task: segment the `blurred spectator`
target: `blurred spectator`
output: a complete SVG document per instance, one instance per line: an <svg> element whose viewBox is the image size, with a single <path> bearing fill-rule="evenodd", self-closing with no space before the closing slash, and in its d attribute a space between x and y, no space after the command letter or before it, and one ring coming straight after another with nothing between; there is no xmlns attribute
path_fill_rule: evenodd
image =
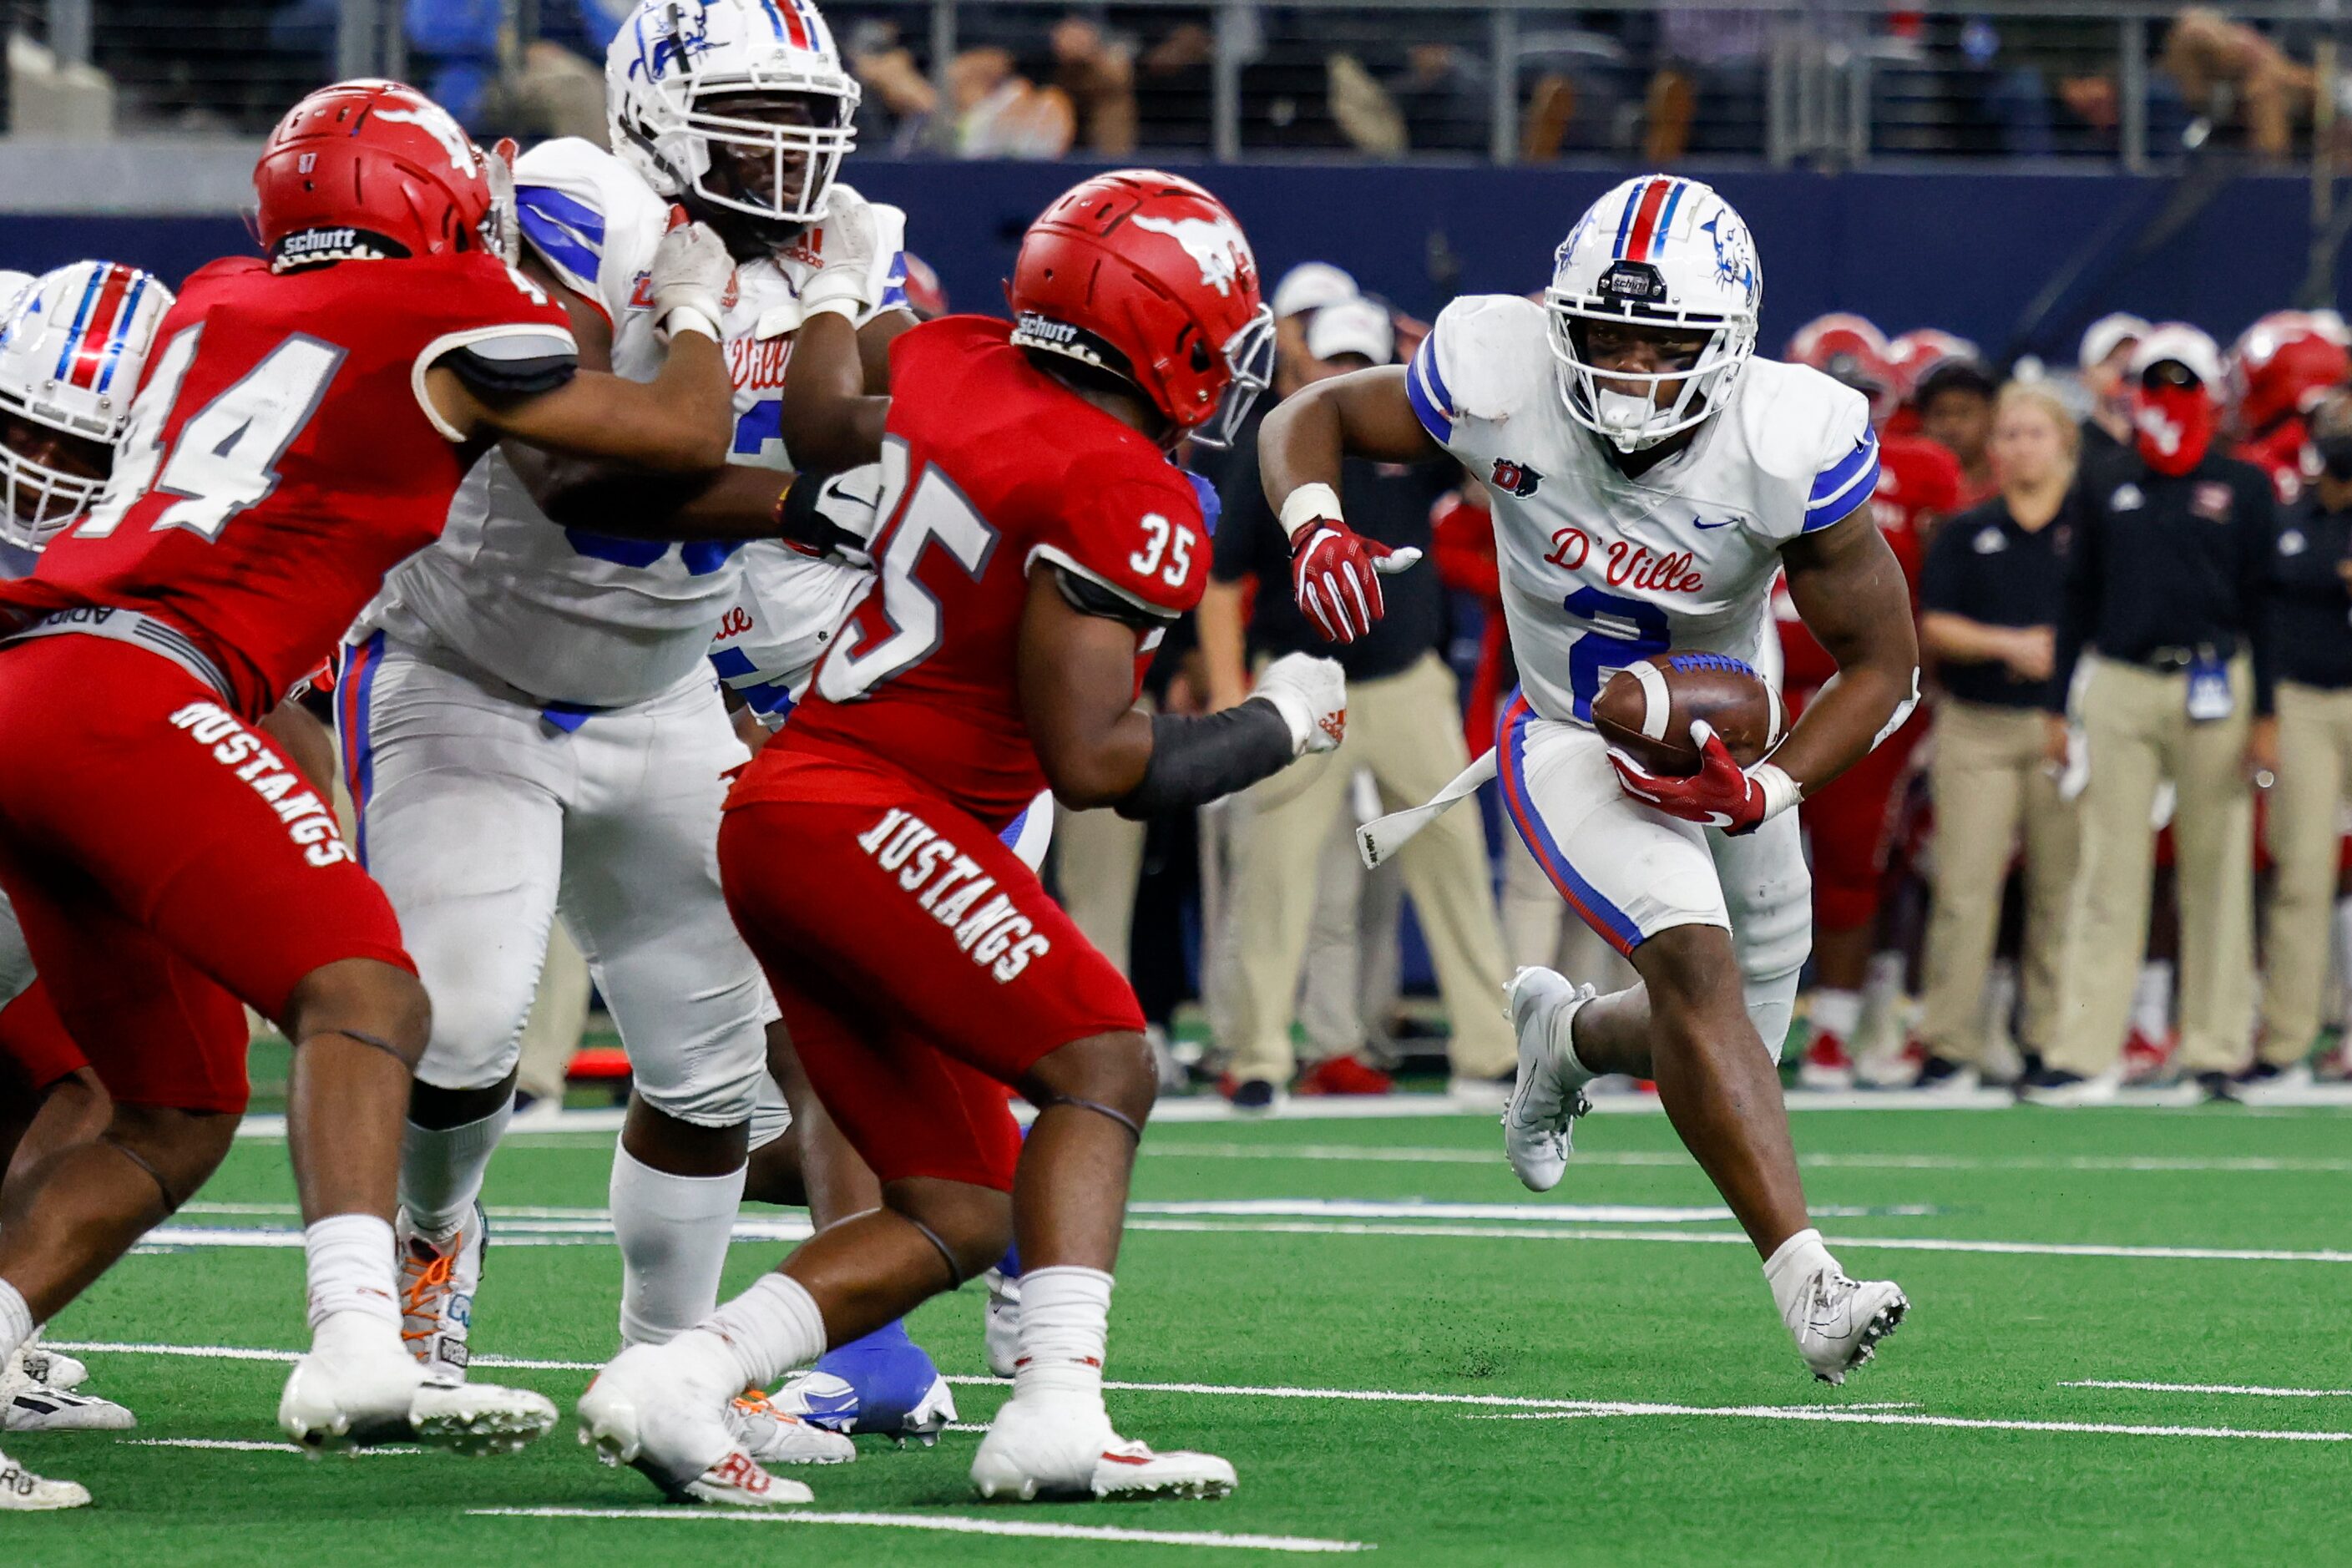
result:
<svg viewBox="0 0 2352 1568"><path fill-rule="evenodd" d="M509 33L507 7L500 0L408 0L403 15L414 74L421 75L425 91L478 135L512 134L533 138L577 136L603 144L607 126L602 62L604 47L625 13L593 0L543 0L538 10L539 36L520 40Z"/></svg>
<svg viewBox="0 0 2352 1568"><path fill-rule="evenodd" d="M2039 384L2011 383L1999 395L1990 447L2001 495L1948 520L1929 545L1921 581L1921 641L1946 693L1937 705L1935 753L1929 773L1937 834L1932 911L1926 943L1923 1087L1974 1088L1979 1080L1988 1037L1982 1003L2015 842L2022 836L2025 921L2020 950L2022 992L2019 1043L2031 1053L2046 1048L2057 1004L2064 917L2076 856L2075 806L2059 794L2056 771L2047 764L2042 711L2052 705L2055 636L2075 499L2072 489L2080 433L2065 405Z"/></svg>
<svg viewBox="0 0 2352 1568"><path fill-rule="evenodd" d="M2277 783L2268 798L2267 842L2277 868L2266 936L2261 1051L2242 1082L2309 1081L2308 1056L2318 1029L2334 900L2339 879L2342 808L2352 785L2352 395L2338 390L2317 408L2310 433L2321 464L2309 491L2282 511L2271 560L2273 643L2278 658Z"/></svg>
<svg viewBox="0 0 2352 1568"><path fill-rule="evenodd" d="M856 115L861 152L885 151L902 155L923 146L938 124L939 92L902 39L897 23L878 18L864 18L847 30L844 58L864 89Z"/></svg>
<svg viewBox="0 0 2352 1568"><path fill-rule="evenodd" d="M972 158L1055 159L1070 151L1076 126L1076 114L1068 96L1056 87L1040 87L1017 71L1013 55L1003 47L990 47L963 51L950 66L948 73L950 104L954 115L954 147L959 155Z"/></svg>
<svg viewBox="0 0 2352 1568"><path fill-rule="evenodd" d="M2232 20L2209 6L2190 6L2180 13L2168 31L2162 54L2163 68L2177 82L2192 112L2217 121L2222 111L2216 90L2226 88L2243 114L2249 147L2266 160L2283 161L2291 156L2294 122L2310 119L2318 86L2316 75L2252 25Z"/></svg>
<svg viewBox="0 0 2352 1568"><path fill-rule="evenodd" d="M2132 441L2131 389L2127 370L2133 352L2149 329L2148 321L2125 312L2114 312L2097 319L2084 333L2078 353L2081 380L2094 405L2081 426L2080 466L2087 472L2100 468L2112 457L2127 451Z"/></svg>
<svg viewBox="0 0 2352 1568"><path fill-rule="evenodd" d="M1644 156L1652 164L1671 162L1691 153L1727 152L1753 155L1762 143L1763 94L1770 12L1753 8L1664 5L1656 15L1658 67L1649 85Z"/></svg>
<svg viewBox="0 0 2352 1568"><path fill-rule="evenodd" d="M1985 365L1972 357L1950 357L1934 365L1919 379L1916 399L1921 434L1948 449L1959 463L1962 475L1961 504L1973 505L1989 498L1999 489L1990 463L1989 447L1997 384Z"/></svg>
<svg viewBox="0 0 2352 1568"><path fill-rule="evenodd" d="M1240 798L1228 921L1238 1039L1230 1040L1236 1105L1268 1105L1294 1070L1291 1030L1320 856L1349 807L1354 774L1368 772L1389 811L1425 801L1466 764L1455 679L1438 653L1445 639L1444 593L1433 570L1424 565L1385 579L1386 614L1369 637L1341 647L1326 643L1295 606L1287 541L1255 482L1255 426L1234 447L1210 587L1198 617L1212 708L1228 707L1247 696L1248 661L1301 650L1339 658L1349 675L1349 732L1339 752L1250 790ZM1449 1049L1457 1082L1495 1087L1511 1072L1516 1052L1507 1024L1493 1000L1507 977L1482 828L1475 815L1454 813L1424 830L1397 859L1424 932L1453 1027ZM1448 479L1435 466L1407 469L1349 460L1340 487L1348 520L1360 533L1392 547L1431 548L1431 507ZM1322 307L1308 324L1302 380L1391 362L1394 333L1384 308L1356 299ZM1244 598L1250 583L1255 586L1244 643Z"/></svg>
<svg viewBox="0 0 2352 1568"><path fill-rule="evenodd" d="M2026 1077L2020 1092L2043 1103L2074 1104L2112 1093L2147 928L2153 853L2150 824L2159 781L2172 781L2180 915L2180 1060L2209 1093L2224 1094L2247 1057L2252 1012L2251 774L2275 773L2276 735L2268 599L2274 510L2268 478L2217 448L2219 351L2202 331L2173 322L2151 330L2134 353L2136 447L2084 488L2060 620L2047 727L2053 763L2070 749L2060 710L2087 645L2095 648L2074 704L2088 763L2082 800L2082 857L2070 905L2059 1017L2041 1070Z"/></svg>
<svg viewBox="0 0 2352 1568"><path fill-rule="evenodd" d="M1087 152L1106 157L1125 157L1134 152L1138 137L1133 56L1126 44L1110 40L1094 22L1074 16L1062 17L1051 29L1049 39L1055 67L1052 84L1071 104L1076 119L1076 145Z"/></svg>
<svg viewBox="0 0 2352 1568"><path fill-rule="evenodd" d="M1268 300L1276 323L1276 364L1275 391L1277 398L1297 389L1313 371L1307 345L1307 324L1322 308L1358 298L1360 290L1351 274L1331 263L1311 260L1295 265L1281 277Z"/></svg>

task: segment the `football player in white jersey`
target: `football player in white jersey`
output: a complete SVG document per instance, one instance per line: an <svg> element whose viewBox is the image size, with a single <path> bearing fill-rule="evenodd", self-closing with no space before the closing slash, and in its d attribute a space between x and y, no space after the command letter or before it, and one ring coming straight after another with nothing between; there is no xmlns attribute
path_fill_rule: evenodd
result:
<svg viewBox="0 0 2352 1568"><path fill-rule="evenodd" d="M674 202L721 232L738 268L718 326L737 384L732 465L688 488L494 452L467 478L442 541L401 566L353 631L339 705L363 861L389 893L436 1008L412 1101L398 1223L410 1342L437 1376L460 1379L483 1250L482 1174L510 1113L519 1047L551 921L560 912L587 957L631 1057L635 1088L614 1163L610 1198L623 1263L622 1341L663 1341L710 1311L744 1181L746 1136L774 1005L719 897L714 849L726 773L745 760L704 656L740 586L740 510L764 516L784 487L793 430L780 393L793 335L804 319L839 313L874 353L904 326L897 210L860 204L862 246L826 245L821 220L855 194L835 184L859 91L808 0L645 0L613 41L606 63L612 150L561 139L521 157L514 172L523 268L559 289L586 365L649 374L658 352L644 282ZM683 546L642 542L570 524L607 506L645 506L709 530ZM849 1458L847 1440L817 1432L783 1458Z"/></svg>
<svg viewBox="0 0 2352 1568"><path fill-rule="evenodd" d="M1780 1317L1815 1375L1837 1384L1901 1318L1907 1302L1894 1283L1848 1279L1809 1223L1776 1070L1810 941L1809 882L1792 805L1867 752L1916 700L1916 651L1903 574L1871 518L1877 451L1864 397L1811 369L1752 357L1760 289L1756 251L1740 216L1703 184L1658 174L1621 184L1584 213L1560 248L1541 304L1515 296L1468 296L1449 304L1410 364L1324 381L1274 410L1261 435L1265 485L1296 541L1341 526L1334 487L1343 454L1402 462L1449 455L1488 484L1503 563L1502 596L1524 687L1504 717L1496 757L1511 820L1567 903L1631 961L1642 983L1606 997L1543 969L1521 970L1507 996L1519 1040L1518 1081L1504 1117L1507 1153L1526 1185L1542 1192L1561 1179L1585 1081L1612 1072L1655 1079L1670 1119L1758 1247ZM1615 670L1670 650L1755 663L1771 635L1769 593L1782 569L1799 612L1841 668L1768 759L1744 770L1702 724L1703 769L1690 779L1653 778L1612 752L1591 724L1591 702ZM1378 614L1341 581L1336 596L1312 580L1301 584L1354 626Z"/></svg>

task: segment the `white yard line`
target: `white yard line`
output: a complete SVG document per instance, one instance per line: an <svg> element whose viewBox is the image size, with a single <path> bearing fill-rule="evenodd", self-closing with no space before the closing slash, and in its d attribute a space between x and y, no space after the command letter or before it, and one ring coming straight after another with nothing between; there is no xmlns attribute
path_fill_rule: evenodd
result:
<svg viewBox="0 0 2352 1568"><path fill-rule="evenodd" d="M278 1452L312 1458L311 1451L293 1443L177 1437L155 1437L152 1438L117 1438L118 1443L126 1445L243 1452ZM350 1450L354 1457L406 1457L425 1452L421 1448L411 1447L378 1447Z"/></svg>
<svg viewBox="0 0 2352 1568"><path fill-rule="evenodd" d="M1577 1416L1667 1416L1797 1421L2158 1437L2215 1437L2296 1442L2352 1442L2352 1432L2267 1430L2242 1428L1974 1418L1915 1413L1882 1403L1831 1406L1792 1405L1702 1406L1674 1404L1426 1392L1105 1380L1106 1390L1209 1396L1462 1407L1503 1412L1522 1418L1562 1418ZM47 1341L53 1348L76 1353L131 1353L207 1359L291 1363L299 1352L259 1348L89 1342ZM475 1364L541 1370L594 1371L593 1363L510 1359L481 1354ZM950 1375L950 1384L1005 1389L1004 1380L973 1375ZM818 1518L811 1515L680 1514L673 1517L766 1517ZM513 1510L488 1511L568 1516L570 1510ZM589 1516L638 1517L637 1510L587 1510ZM2085 1384L2079 1386L2165 1387L2169 1385ZM2216 1388L2210 1391L2291 1393L2297 1391ZM2177 1385L2183 1391L2207 1391L2200 1385Z"/></svg>
<svg viewBox="0 0 2352 1568"><path fill-rule="evenodd" d="M1378 1097L1303 1097L1286 1101L1278 1110L1239 1112L1213 1094L1163 1100L1153 1110L1152 1122L1160 1125L1222 1122L1382 1121L1423 1118L1495 1118L1498 1109L1486 1100L1410 1093ZM2013 1109L2017 1103L2007 1090L1989 1089L1968 1094L1899 1089L1827 1092L1790 1089L1785 1100L1791 1112L1861 1110L1991 1110ZM551 1134L611 1134L620 1131L623 1110L569 1110L513 1132L513 1139L531 1141ZM2352 1109L2352 1083L2331 1083L2265 1097L2262 1105L2234 1113L2257 1116L2275 1110ZM2179 1089L2119 1089L2115 1108L2144 1110L2180 1110L2181 1092ZM1654 1094L1605 1096L1594 1104L1595 1115L1657 1115L1663 1109ZM284 1117L275 1113L245 1117L236 1136L265 1140L284 1138Z"/></svg>
<svg viewBox="0 0 2352 1568"><path fill-rule="evenodd" d="M1697 1416L1821 1423L2169 1438L2182 1437L2313 1443L2352 1443L2352 1431L2290 1431L2223 1427L1967 1418L1952 1416L1772 1406L1727 1406L1707 1407L1642 1404L1601 1405L1569 1415ZM1519 1412L1484 1419L1541 1420L1564 1418L1553 1412Z"/></svg>
<svg viewBox="0 0 2352 1568"><path fill-rule="evenodd" d="M1238 1549L1295 1553L1357 1552L1372 1549L1370 1543L1341 1540L1213 1531L1153 1531L965 1516L810 1511L793 1509L686 1510L673 1508L600 1509L550 1507L472 1509L465 1511L472 1517L634 1521L658 1523L703 1523L840 1525L1005 1537Z"/></svg>
<svg viewBox="0 0 2352 1568"><path fill-rule="evenodd" d="M2032 1156L1850 1153L1800 1154L1800 1166L1816 1169L1908 1170L1965 1172L2010 1171L2217 1173L2352 1173L2352 1158L2317 1157ZM1499 1141L1491 1148L1392 1147L1318 1144L1284 1146L1146 1141L1141 1152L1151 1157L1381 1163L1496 1165L1504 1161ZM1575 1166L1697 1168L1690 1155L1681 1151L1580 1151L1572 1157Z"/></svg>
<svg viewBox="0 0 2352 1568"><path fill-rule="evenodd" d="M2352 1389L2316 1389L2218 1384L2210 1384L2124 1380L2077 1380L2061 1384L2067 1387L2209 1394L2220 1394L2300 1398L2352 1398Z"/></svg>

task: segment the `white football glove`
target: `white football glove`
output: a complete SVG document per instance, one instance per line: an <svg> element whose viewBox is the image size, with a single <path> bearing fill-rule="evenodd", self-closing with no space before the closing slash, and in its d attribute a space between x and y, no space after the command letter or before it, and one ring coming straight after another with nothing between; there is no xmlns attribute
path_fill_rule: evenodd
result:
<svg viewBox="0 0 2352 1568"><path fill-rule="evenodd" d="M672 227L661 237L647 277L657 327L673 333L682 330L701 330L715 342L721 341L722 299L734 274L734 263L719 236L707 226L688 221L682 207L672 207Z"/></svg>
<svg viewBox="0 0 2352 1568"><path fill-rule="evenodd" d="M854 323L872 310L877 301L872 280L878 241L877 223L869 204L852 187L837 181L828 193L824 216L818 233L819 270L800 291L803 320L824 310L841 314Z"/></svg>
<svg viewBox="0 0 2352 1568"><path fill-rule="evenodd" d="M1344 674L1337 660L1296 652L1273 660L1259 676L1251 700L1266 701L1281 714L1291 731L1295 757L1335 751L1344 738L1347 707Z"/></svg>

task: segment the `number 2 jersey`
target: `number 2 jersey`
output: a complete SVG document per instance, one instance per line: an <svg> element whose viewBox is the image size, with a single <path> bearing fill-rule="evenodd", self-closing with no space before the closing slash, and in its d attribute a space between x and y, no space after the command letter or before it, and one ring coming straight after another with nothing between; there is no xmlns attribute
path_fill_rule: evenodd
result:
<svg viewBox="0 0 2352 1568"><path fill-rule="evenodd" d="M678 544L610 536L550 523L503 455L492 451L457 493L444 538L395 574L354 635L383 627L403 641L446 646L483 672L540 699L605 708L634 703L662 692L697 667L742 590L737 544L711 540ZM517 208L522 237L560 282L609 320L614 372L642 382L656 376L666 351L656 334L648 269L669 221L669 205L616 155L582 140L564 138L532 149L517 163ZM787 470L780 418L786 363L800 319L799 290L818 270L820 234L811 230L783 254L740 265L723 304L722 345L734 384L732 463ZM903 214L877 205L876 312L904 306Z"/></svg>
<svg viewBox="0 0 2352 1568"><path fill-rule="evenodd" d="M472 252L392 260L351 260L276 275L257 258L217 260L193 274L161 326L108 489L86 520L49 543L31 578L0 583L0 629L76 607L138 611L167 623L225 675L239 712L257 719L323 659L395 563L434 542L476 451L425 403L425 372L447 355L467 355L492 382L544 390L570 378L577 353L565 314L542 289L491 255Z"/></svg>
<svg viewBox="0 0 2352 1568"><path fill-rule="evenodd" d="M1210 565L1205 524L1194 487L1150 439L1073 394L1009 343L1009 323L982 317L948 317L903 333L891 346L893 399L885 438L876 577L824 653L807 697L737 784L730 805L766 800L860 801L904 797L903 779L1002 830L1047 784L1023 720L1017 682L1020 632L1034 565L1057 566L1094 605L1139 626L1139 660L1159 644L1161 627L1198 604Z"/></svg>
<svg viewBox="0 0 2352 1568"><path fill-rule="evenodd" d="M1501 594L1526 700L1542 718L1589 723L1591 702L1613 671L1669 648L1713 651L1757 663L1770 632L1769 598L1783 544L1841 521L1871 500L1878 477L1878 447L1863 395L1809 368L1751 357L1688 447L1632 479L1614 467L1599 437L1570 419L1540 305L1514 296L1471 296L1448 305L1406 369L1408 397L1425 428L1488 488L1501 563Z"/></svg>

